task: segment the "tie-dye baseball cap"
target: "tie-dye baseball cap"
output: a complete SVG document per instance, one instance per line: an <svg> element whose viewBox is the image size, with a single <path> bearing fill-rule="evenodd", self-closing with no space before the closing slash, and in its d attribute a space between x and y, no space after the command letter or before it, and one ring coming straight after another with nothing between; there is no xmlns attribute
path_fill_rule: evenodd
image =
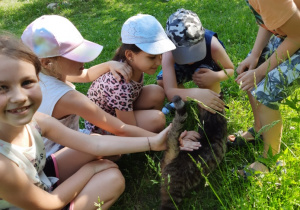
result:
<svg viewBox="0 0 300 210"><path fill-rule="evenodd" d="M57 15L43 15L35 20L30 24L27 27L24 31L21 37L23 43L29 47L39 58L43 58L61 56L71 60L84 63L89 62L97 58L101 52L103 48L103 46L87 40L85 40L77 29L67 18Z"/></svg>

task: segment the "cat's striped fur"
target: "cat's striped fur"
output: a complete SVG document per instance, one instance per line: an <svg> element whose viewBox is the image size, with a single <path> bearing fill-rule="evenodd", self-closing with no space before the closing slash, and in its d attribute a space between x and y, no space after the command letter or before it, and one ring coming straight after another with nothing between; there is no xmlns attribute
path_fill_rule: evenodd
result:
<svg viewBox="0 0 300 210"><path fill-rule="evenodd" d="M213 114L203 109L199 108L199 118L202 125L198 131L202 137L199 140L201 146L199 150L195 150L191 152L180 151L178 139L181 133L185 130L184 123L187 119L188 115L186 111L185 104L178 95L173 98L176 110L175 116L172 123L172 127L168 134L167 150L165 151L164 156L161 162L162 174L161 197L161 209L176 209L173 200L178 205L187 193L197 186L204 182L204 179L199 169L191 157L197 162L201 163L201 167L203 175L207 176L210 172L214 170L222 160L226 151L227 121L221 114Z"/></svg>

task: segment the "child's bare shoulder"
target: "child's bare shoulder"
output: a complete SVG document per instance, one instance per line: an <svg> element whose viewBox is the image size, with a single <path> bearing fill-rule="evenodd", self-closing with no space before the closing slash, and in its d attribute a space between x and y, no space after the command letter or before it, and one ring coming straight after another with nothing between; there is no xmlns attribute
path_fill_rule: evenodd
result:
<svg viewBox="0 0 300 210"><path fill-rule="evenodd" d="M211 46L211 53L213 54L218 52L222 50L223 51L224 49L220 42L219 41L215 36L212 37Z"/></svg>

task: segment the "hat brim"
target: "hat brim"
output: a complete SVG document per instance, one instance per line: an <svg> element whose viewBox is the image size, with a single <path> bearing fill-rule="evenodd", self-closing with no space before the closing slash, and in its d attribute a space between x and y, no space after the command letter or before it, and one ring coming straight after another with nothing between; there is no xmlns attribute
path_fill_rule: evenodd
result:
<svg viewBox="0 0 300 210"><path fill-rule="evenodd" d="M187 64L202 60L206 55L206 42L204 38L203 40L202 40L196 44L189 47L178 47L174 50L172 52L175 62L179 64Z"/></svg>
<svg viewBox="0 0 300 210"><path fill-rule="evenodd" d="M134 44L138 47L145 52L149 54L155 55L162 54L166 52L171 51L175 49L176 49L176 47L172 41L167 38L151 43L146 43Z"/></svg>
<svg viewBox="0 0 300 210"><path fill-rule="evenodd" d="M71 60L84 63L93 61L93 60L97 58L101 52L103 48L104 47L100 45L93 42L87 41L89 40L84 40L80 45L71 51L62 55L61 56Z"/></svg>

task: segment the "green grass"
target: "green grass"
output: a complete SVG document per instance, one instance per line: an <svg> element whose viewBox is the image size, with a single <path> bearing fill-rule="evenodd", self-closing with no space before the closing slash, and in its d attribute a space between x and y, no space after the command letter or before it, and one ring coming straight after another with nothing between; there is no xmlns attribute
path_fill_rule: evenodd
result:
<svg viewBox="0 0 300 210"><path fill-rule="evenodd" d="M72 21L86 39L96 42L104 46L104 50L96 60L85 65L88 67L104 61L110 60L115 50L119 45L120 32L123 22L129 17L138 13L150 14L156 17L164 27L168 16L179 8L191 9L198 14L204 26L209 29L218 32L219 38L224 42L227 51L235 66L242 61L252 47L256 36L257 28L254 18L247 7L244 1L232 0L172 0L168 2L161 0L146 1L130 0L117 1L113 0L73 0L65 1L57 0L60 6L57 10L51 11L45 7L53 1L41 0L0 0L0 29L9 31L20 36L27 25L36 18L44 14L58 14L66 17ZM299 169L300 143L299 138L300 134L299 113L284 104L281 108L284 126L280 158L286 162L286 174L275 168L271 172L261 177L252 178L247 182L239 178L231 170L253 162L260 155L261 145L255 147L251 146L243 149L229 151L218 169L208 177L209 185L198 191L193 191L189 197L184 200L182 209L300 209L300 173ZM150 152L147 158L144 153L124 155L118 163L126 179L126 191L111 209L157 209L160 201L159 194L159 174L157 170L159 161L162 156L162 152ZM228 132L233 133L239 130L245 130L252 125L253 117L246 93L240 91L233 78L222 83L226 104L231 108L225 112L228 119ZM85 94L90 84L77 84L77 89ZM155 76L146 76L145 84L155 83ZM299 101L299 90L290 97L295 97L297 92ZM191 87L191 82L186 86ZM290 120L294 117L298 120Z"/></svg>

